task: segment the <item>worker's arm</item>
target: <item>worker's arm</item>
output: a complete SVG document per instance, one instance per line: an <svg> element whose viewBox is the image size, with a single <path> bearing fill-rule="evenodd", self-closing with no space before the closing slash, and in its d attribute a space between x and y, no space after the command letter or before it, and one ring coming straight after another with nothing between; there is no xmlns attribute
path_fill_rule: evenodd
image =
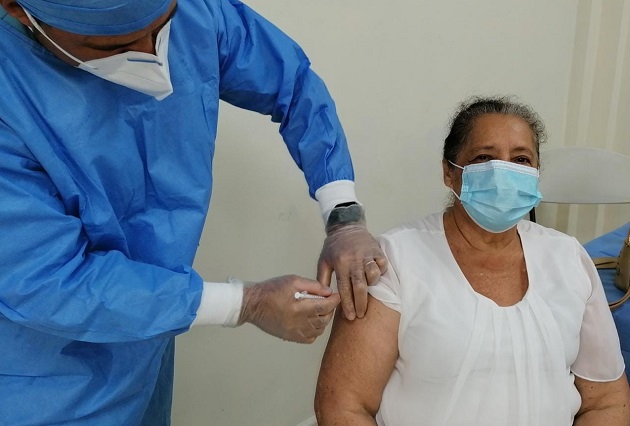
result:
<svg viewBox="0 0 630 426"><path fill-rule="evenodd" d="M220 58L220 98L236 106L271 116L272 121L280 123L280 132L293 159L304 173L311 196L318 200L326 225L327 236L318 265L318 280L325 285L331 285L332 272L335 272L343 310L347 318L363 317L367 304L367 286L376 282L387 267L387 261L365 224L365 217L341 223L333 212L335 207L358 201L354 191L354 173L346 139L333 100L321 78L311 69L309 60L299 46L279 29L245 5L236 0L224 0L212 4Z"/></svg>
<svg viewBox="0 0 630 426"><path fill-rule="evenodd" d="M103 233L98 240L89 238L81 216L95 211L84 203L90 202L78 194L66 193L72 185L53 181L41 163L7 125L0 120L0 245L0 314L11 321L36 330L70 339L95 342L118 342L145 339L161 335L173 335L186 331L195 317L202 293L202 279L194 270L184 265L167 268L133 260L125 250L124 242L111 240L113 235ZM102 226L117 226L109 223Z"/></svg>

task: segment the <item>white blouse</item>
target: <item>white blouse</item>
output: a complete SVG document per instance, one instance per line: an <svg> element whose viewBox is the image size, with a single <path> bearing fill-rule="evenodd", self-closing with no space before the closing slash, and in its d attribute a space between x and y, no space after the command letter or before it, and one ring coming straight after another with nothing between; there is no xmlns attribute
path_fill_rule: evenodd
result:
<svg viewBox="0 0 630 426"><path fill-rule="evenodd" d="M385 390L376 420L379 425L396 426L420 425L425 426L570 426L581 404L580 396L574 385L574 375L593 381L614 381L622 375L625 368L615 327L597 271L582 246L572 237L527 221L521 221L517 226L522 243L529 280L529 287L523 299L513 306L501 307L490 299L474 291L462 273L448 246L440 212L409 225L396 228L378 237L391 265L377 285L370 288L370 294L401 314L398 335L399 357Z"/></svg>

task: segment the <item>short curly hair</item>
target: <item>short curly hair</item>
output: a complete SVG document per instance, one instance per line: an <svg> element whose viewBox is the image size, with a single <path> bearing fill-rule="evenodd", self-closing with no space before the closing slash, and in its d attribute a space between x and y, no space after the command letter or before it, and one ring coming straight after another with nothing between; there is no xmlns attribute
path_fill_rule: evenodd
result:
<svg viewBox="0 0 630 426"><path fill-rule="evenodd" d="M544 124L538 114L530 107L515 100L514 96L500 96L484 97L478 96L472 97L459 104L456 112L450 123L450 130L443 147L443 159L455 163L457 156L465 145L477 118L489 114L497 114L514 116L520 118L528 124L534 136L534 142L538 158L540 144L546 142L547 136Z"/></svg>

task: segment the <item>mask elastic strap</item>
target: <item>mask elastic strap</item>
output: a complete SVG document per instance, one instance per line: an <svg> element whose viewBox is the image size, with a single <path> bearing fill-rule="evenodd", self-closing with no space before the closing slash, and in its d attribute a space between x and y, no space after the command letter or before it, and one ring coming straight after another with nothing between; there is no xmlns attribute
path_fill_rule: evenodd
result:
<svg viewBox="0 0 630 426"><path fill-rule="evenodd" d="M464 170L464 167L462 167L454 163L449 160L446 160L452 165L460 169ZM449 187L450 191L454 194L457 199L461 201L461 199L453 189Z"/></svg>
<svg viewBox="0 0 630 426"><path fill-rule="evenodd" d="M462 170L464 170L464 167L458 165L449 160L447 160L450 164Z"/></svg>
<svg viewBox="0 0 630 426"><path fill-rule="evenodd" d="M51 43L59 50L68 57L74 61L84 66L94 69L94 67L82 61L69 53L61 47L47 35L41 27L27 10L24 7L23 9L26 15L34 27ZM33 28L29 27L30 32L34 32Z"/></svg>
<svg viewBox="0 0 630 426"><path fill-rule="evenodd" d="M449 189L460 202L461 202L461 199L453 189L449 187Z"/></svg>

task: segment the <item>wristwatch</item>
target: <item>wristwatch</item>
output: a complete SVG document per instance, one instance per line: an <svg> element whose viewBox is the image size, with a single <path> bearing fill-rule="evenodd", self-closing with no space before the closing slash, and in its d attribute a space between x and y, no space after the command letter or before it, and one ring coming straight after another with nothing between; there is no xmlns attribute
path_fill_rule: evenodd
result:
<svg viewBox="0 0 630 426"><path fill-rule="evenodd" d="M349 202L336 205L331 211L328 218L325 229L328 236L334 230L340 226L341 226L353 223L365 223L365 216L363 207L355 202Z"/></svg>

